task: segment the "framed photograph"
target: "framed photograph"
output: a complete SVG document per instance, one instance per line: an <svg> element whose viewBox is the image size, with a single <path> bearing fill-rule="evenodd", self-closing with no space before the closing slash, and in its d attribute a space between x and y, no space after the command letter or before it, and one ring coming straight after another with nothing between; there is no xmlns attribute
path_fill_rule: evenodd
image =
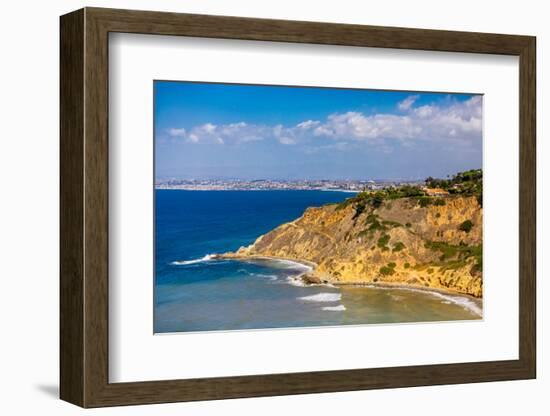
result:
<svg viewBox="0 0 550 416"><path fill-rule="evenodd" d="M60 398L83 407L93 407L524 379L536 377L535 202L535 37L91 8L84 8L61 17L61 381Z"/></svg>

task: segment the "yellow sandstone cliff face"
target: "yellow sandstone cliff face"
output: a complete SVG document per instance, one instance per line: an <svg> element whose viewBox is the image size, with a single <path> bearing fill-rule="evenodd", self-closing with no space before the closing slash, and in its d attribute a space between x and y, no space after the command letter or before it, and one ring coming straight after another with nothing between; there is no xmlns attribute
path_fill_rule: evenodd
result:
<svg viewBox="0 0 550 416"><path fill-rule="evenodd" d="M240 249L235 253L227 253L228 257L270 256L314 262L318 265L305 279L314 282L328 282L338 284L362 284L367 283L407 285L418 287L442 289L482 297L481 249L482 241L482 210L475 197L443 197L444 205L430 205L422 208L416 199L406 198L387 200L377 209L370 207L358 216L352 204L342 207L331 205L315 208L308 208L300 218L280 226L257 239L254 244ZM468 232L459 228L467 220L473 225Z"/></svg>

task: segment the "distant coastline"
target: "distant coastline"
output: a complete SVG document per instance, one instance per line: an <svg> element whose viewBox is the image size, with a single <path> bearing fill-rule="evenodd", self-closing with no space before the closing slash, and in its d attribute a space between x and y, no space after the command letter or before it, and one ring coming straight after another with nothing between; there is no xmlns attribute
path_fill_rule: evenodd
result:
<svg viewBox="0 0 550 416"><path fill-rule="evenodd" d="M309 191L332 192L340 192L356 194L362 191L358 190L338 189L310 188L297 188L293 189L283 188L280 189L276 188L267 189L263 188L222 188L206 187L202 188L186 187L155 187L155 190L187 191L221 191L219 192L228 191Z"/></svg>
<svg viewBox="0 0 550 416"><path fill-rule="evenodd" d="M165 180L160 180L155 183L155 190L176 190L199 191L256 191L279 190L322 191L327 191L357 193L366 190L380 190L390 186L413 185L419 185L420 181L408 180L384 180L380 179L374 180L330 180L326 179L320 180L283 180L267 179L245 180L196 180L169 179Z"/></svg>

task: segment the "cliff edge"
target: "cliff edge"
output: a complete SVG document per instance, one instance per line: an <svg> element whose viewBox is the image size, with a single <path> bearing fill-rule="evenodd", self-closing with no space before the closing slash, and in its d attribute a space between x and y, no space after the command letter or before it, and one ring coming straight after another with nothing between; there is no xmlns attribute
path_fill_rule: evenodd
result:
<svg viewBox="0 0 550 416"><path fill-rule="evenodd" d="M304 277L307 281L340 284L371 284L404 285L421 288L440 289L482 298L482 210L479 197L448 195L421 199L412 197L389 199L366 205L354 197L341 203L307 209L302 216L291 222L283 224L259 238L252 244L233 253L226 253L222 257L243 258L266 256L308 261L318 265Z"/></svg>

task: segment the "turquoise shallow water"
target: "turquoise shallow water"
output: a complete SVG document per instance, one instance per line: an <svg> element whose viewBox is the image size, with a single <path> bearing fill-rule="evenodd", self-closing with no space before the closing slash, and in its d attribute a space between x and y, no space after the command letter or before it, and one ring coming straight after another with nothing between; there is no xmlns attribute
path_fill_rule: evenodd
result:
<svg viewBox="0 0 550 416"><path fill-rule="evenodd" d="M308 191L188 191L156 190L155 269L155 308L154 312L155 332L203 331L295 327L309 327L313 326L480 319L480 303L469 298L414 290L361 287L304 286L297 277L308 268L293 262L267 260L248 262L210 259L209 254L235 250L251 243L260 235L283 223L301 216L305 208L343 200L351 195L340 192Z"/></svg>

